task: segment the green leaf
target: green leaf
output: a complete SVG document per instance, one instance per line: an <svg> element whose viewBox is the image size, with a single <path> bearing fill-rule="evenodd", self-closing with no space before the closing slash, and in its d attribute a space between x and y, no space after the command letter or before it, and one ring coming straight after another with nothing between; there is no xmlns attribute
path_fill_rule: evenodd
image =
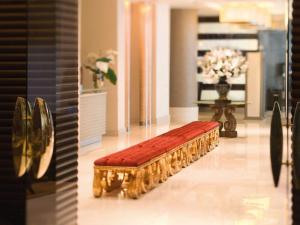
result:
<svg viewBox="0 0 300 225"><path fill-rule="evenodd" d="M111 59L106 57L104 57L97 59L96 62L104 62L108 63L111 62Z"/></svg>
<svg viewBox="0 0 300 225"><path fill-rule="evenodd" d="M107 73L104 73L105 78L109 80L111 83L115 85L117 82L117 77L115 72L110 68L109 68Z"/></svg>

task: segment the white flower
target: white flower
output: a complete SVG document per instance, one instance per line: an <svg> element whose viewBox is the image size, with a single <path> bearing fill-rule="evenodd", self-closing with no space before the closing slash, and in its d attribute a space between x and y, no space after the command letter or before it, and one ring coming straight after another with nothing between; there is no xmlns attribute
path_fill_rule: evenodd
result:
<svg viewBox="0 0 300 225"><path fill-rule="evenodd" d="M223 77L224 75L224 73L223 72L219 70L218 72L217 70L217 74L219 77Z"/></svg>
<svg viewBox="0 0 300 225"><path fill-rule="evenodd" d="M98 61L96 64L96 66L101 72L106 73L108 72L109 67L109 63L105 62Z"/></svg>
<svg viewBox="0 0 300 225"><path fill-rule="evenodd" d="M227 48L216 48L205 54L200 60L199 64L202 68L203 72L203 77L206 82L210 83L214 80L216 84L221 77L226 75L228 81L229 78L236 77L240 76L241 74L245 74L248 68L245 58L240 51Z"/></svg>
<svg viewBox="0 0 300 225"><path fill-rule="evenodd" d="M238 68L234 68L233 72L233 76L236 77L238 77L240 74L240 69Z"/></svg>
<svg viewBox="0 0 300 225"><path fill-rule="evenodd" d="M225 49L224 51L224 55L229 57L232 56L233 53L231 49Z"/></svg>
<svg viewBox="0 0 300 225"><path fill-rule="evenodd" d="M232 61L232 68L238 67L238 66L240 62L239 58L233 58Z"/></svg>
<svg viewBox="0 0 300 225"><path fill-rule="evenodd" d="M225 75L228 79L229 78L233 75L229 72L226 72Z"/></svg>
<svg viewBox="0 0 300 225"><path fill-rule="evenodd" d="M216 70L220 70L222 68L223 64L221 61L218 61L216 65L215 63L214 69Z"/></svg>

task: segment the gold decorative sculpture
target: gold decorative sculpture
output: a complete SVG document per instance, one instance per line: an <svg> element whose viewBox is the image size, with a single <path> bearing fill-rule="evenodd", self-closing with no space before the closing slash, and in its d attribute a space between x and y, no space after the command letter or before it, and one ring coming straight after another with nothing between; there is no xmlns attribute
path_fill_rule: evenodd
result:
<svg viewBox="0 0 300 225"><path fill-rule="evenodd" d="M54 135L53 122L50 110L49 110L46 102L41 98L36 98L33 111L29 102L25 99L21 97L18 97L16 104L13 121L13 127L12 144L14 163L15 170L18 177L22 177L26 172L31 169L35 179L39 179L44 176L48 169L52 158L54 145Z"/></svg>

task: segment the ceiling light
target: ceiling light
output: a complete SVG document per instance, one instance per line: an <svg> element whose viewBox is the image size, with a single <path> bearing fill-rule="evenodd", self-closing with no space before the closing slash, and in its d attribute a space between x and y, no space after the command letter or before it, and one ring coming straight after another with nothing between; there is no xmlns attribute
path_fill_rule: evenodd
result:
<svg viewBox="0 0 300 225"><path fill-rule="evenodd" d="M258 26L269 27L272 25L272 17L271 10L272 4L261 3L245 2L242 3L238 2L231 2L233 3L228 3L224 4L220 11L220 20L221 22L232 23L246 23L253 24Z"/></svg>

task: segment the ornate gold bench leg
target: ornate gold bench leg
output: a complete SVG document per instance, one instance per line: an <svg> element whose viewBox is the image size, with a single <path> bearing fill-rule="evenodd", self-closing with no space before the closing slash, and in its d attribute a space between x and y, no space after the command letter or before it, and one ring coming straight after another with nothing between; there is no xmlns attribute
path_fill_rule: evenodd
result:
<svg viewBox="0 0 300 225"><path fill-rule="evenodd" d="M157 161L152 164L153 168L153 175L154 187L155 187L159 184L161 173L161 171L159 161Z"/></svg>
<svg viewBox="0 0 300 225"><path fill-rule="evenodd" d="M110 171L107 173L106 180L106 186L105 188L106 192L110 192L116 189L120 188L123 181L119 178L119 174L115 171Z"/></svg>
<svg viewBox="0 0 300 225"><path fill-rule="evenodd" d="M209 133L211 132L207 133L207 138L208 152L212 151L211 150L211 133Z"/></svg>
<svg viewBox="0 0 300 225"><path fill-rule="evenodd" d="M199 147L200 149L199 148L200 157L204 156L204 143L203 136L201 136L199 140Z"/></svg>
<svg viewBox="0 0 300 225"><path fill-rule="evenodd" d="M146 189L144 185L144 170L136 169L138 170L132 170L128 175L128 184L126 188L126 193L130 199L131 198L136 199L140 197L140 195L144 192L146 192Z"/></svg>
<svg viewBox="0 0 300 225"><path fill-rule="evenodd" d="M220 138L220 133L218 128L215 132L216 132L216 146L220 145L219 144Z"/></svg>
<svg viewBox="0 0 300 225"><path fill-rule="evenodd" d="M190 144L189 142L188 149L188 159L190 165L194 160L194 157L193 156L195 155L194 142L193 140Z"/></svg>
<svg viewBox="0 0 300 225"><path fill-rule="evenodd" d="M208 151L209 153L212 149L212 141L211 132L209 132L208 135Z"/></svg>
<svg viewBox="0 0 300 225"><path fill-rule="evenodd" d="M199 157L198 150L198 146L197 148L198 142L198 141L199 140L195 139L192 144L192 148L191 157L192 162L196 161L196 159L197 161Z"/></svg>
<svg viewBox="0 0 300 225"><path fill-rule="evenodd" d="M199 139L199 153L201 158L204 154L204 152L203 148L204 150L203 145L203 138L202 135Z"/></svg>
<svg viewBox="0 0 300 225"><path fill-rule="evenodd" d="M171 166L171 167L173 171L172 170L173 174L174 174L180 171L181 169L181 154L180 150L175 151L172 155Z"/></svg>
<svg viewBox="0 0 300 225"><path fill-rule="evenodd" d="M177 154L177 169L176 167L177 171L176 172L180 171L183 167L183 156L184 158L183 152L183 148L185 147L180 147L182 148L179 148L176 150Z"/></svg>
<svg viewBox="0 0 300 225"><path fill-rule="evenodd" d="M184 168L188 166L188 155L187 157L188 152L187 154L188 149L188 145L184 145L181 150L181 154L182 156L181 158L182 168Z"/></svg>
<svg viewBox="0 0 300 225"><path fill-rule="evenodd" d="M167 154L166 161L167 172L168 176L173 176L175 173L172 167L172 154Z"/></svg>
<svg viewBox="0 0 300 225"><path fill-rule="evenodd" d="M153 164L149 165L145 168L144 177L144 183L146 190L150 190L154 188L155 186L155 170L153 165L151 165Z"/></svg>
<svg viewBox="0 0 300 225"><path fill-rule="evenodd" d="M211 139L212 151L216 146L216 135L215 130L213 130L211 135Z"/></svg>
<svg viewBox="0 0 300 225"><path fill-rule="evenodd" d="M198 160L201 156L201 141L200 137L196 139L195 147L196 149L196 159Z"/></svg>
<svg viewBox="0 0 300 225"><path fill-rule="evenodd" d="M209 142L209 135L207 134L205 134L205 154L206 154L210 151L209 147L210 149Z"/></svg>
<svg viewBox="0 0 300 225"><path fill-rule="evenodd" d="M94 173L93 188L93 192L95 197L98 198L102 196L103 191L103 187L102 183L103 179L103 171L99 170L101 169L95 168L94 169Z"/></svg>
<svg viewBox="0 0 300 225"><path fill-rule="evenodd" d="M161 182L161 183L166 181L168 178L168 171L167 164L167 160L165 157L159 160L160 173L160 177L159 182Z"/></svg>
<svg viewBox="0 0 300 225"><path fill-rule="evenodd" d="M217 145L217 134L215 129L213 132L213 136L212 140L213 144L213 148L215 148Z"/></svg>
<svg viewBox="0 0 300 225"><path fill-rule="evenodd" d="M194 147L193 149L194 145L193 147L193 142L192 142L188 144L187 149L187 162L189 166L193 161L193 155Z"/></svg>

